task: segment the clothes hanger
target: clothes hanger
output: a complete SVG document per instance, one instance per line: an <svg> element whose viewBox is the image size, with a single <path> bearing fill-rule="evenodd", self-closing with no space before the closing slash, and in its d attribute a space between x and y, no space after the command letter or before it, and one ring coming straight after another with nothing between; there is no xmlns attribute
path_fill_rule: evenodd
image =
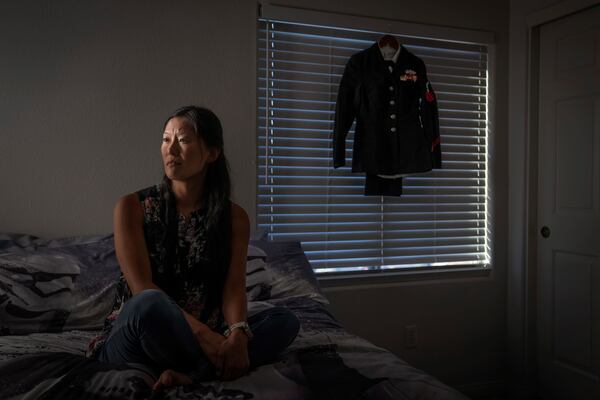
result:
<svg viewBox="0 0 600 400"><path fill-rule="evenodd" d="M383 47L389 46L393 48L394 50L398 50L399 46L399 42L398 41L394 36L387 34L385 34L379 39L378 44L380 48L385 48Z"/></svg>

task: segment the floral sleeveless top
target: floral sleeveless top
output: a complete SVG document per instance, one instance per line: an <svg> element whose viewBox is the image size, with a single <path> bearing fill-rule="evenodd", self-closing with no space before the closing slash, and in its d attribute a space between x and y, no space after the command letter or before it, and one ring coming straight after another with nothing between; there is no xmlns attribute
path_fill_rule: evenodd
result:
<svg viewBox="0 0 600 400"><path fill-rule="evenodd" d="M143 230L151 266L153 282L175 301L184 310L214 330L223 329L224 321L220 302L208 301L208 288L216 284L210 280L212 275L206 273L211 261L208 256L205 212L204 208L194 211L188 216L177 214L176 221L176 238L169 237L167 215L169 211L168 198L172 194L167 182L139 190L137 194L143 209L144 219ZM125 303L133 295L122 273L121 273L112 310L106 318L102 332L89 343L86 355L93 358L109 337L113 323L119 315ZM174 254L169 255L168 246L174 247Z"/></svg>

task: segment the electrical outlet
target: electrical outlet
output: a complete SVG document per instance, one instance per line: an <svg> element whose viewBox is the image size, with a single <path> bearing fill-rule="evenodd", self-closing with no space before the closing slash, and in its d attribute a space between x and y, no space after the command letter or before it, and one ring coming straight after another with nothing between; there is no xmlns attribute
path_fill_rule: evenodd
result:
<svg viewBox="0 0 600 400"><path fill-rule="evenodd" d="M409 326L405 326L405 346L406 348L413 349L417 347L417 343L418 335L417 326L415 325L407 325Z"/></svg>

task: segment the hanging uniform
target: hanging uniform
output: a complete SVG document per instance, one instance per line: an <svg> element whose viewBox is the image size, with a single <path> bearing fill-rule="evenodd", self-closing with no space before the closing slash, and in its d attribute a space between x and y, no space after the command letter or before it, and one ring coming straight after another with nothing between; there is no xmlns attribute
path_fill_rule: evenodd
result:
<svg viewBox="0 0 600 400"><path fill-rule="evenodd" d="M429 171L434 168L441 168L441 156L437 102L436 96L428 79L423 61L401 46L395 62L384 60L377 42L371 47L353 55L347 63L339 88L335 116L333 136L333 147L334 169L345 165L345 139L352 124L356 118L352 163L352 172L366 172L365 195L399 195L402 190L389 183L391 178L417 173Z"/></svg>

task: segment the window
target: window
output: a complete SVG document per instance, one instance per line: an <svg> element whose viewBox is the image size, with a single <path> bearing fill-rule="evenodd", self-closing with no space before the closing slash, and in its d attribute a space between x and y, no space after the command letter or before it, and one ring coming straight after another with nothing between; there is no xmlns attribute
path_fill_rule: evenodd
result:
<svg viewBox="0 0 600 400"><path fill-rule="evenodd" d="M487 266L490 261L488 203L488 48L485 44L393 32L406 48L425 62L430 80L438 98L443 169L404 178L402 197L364 196L364 174L350 173L354 127L350 131L346 143L346 167L333 169L332 133L338 85L345 66L351 55L372 45L385 32L344 27L344 19L334 26L286 20L263 12L258 29L258 168L257 219L259 227L267 231L271 240L299 240L315 271L323 275L365 271L416 271Z"/></svg>

